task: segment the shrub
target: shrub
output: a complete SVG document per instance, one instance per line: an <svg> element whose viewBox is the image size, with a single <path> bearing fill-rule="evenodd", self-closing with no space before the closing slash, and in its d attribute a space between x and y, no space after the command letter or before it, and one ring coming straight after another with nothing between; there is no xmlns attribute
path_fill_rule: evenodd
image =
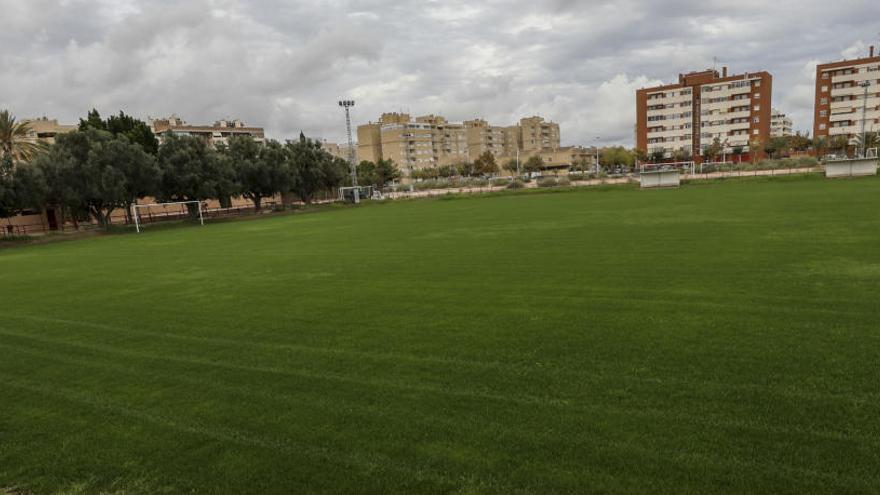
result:
<svg viewBox="0 0 880 495"><path fill-rule="evenodd" d="M523 180L516 179L508 184L506 187L508 189L520 189L525 187L525 182L521 181Z"/></svg>
<svg viewBox="0 0 880 495"><path fill-rule="evenodd" d="M510 179L502 178L497 178L499 179L494 179L491 181L491 185L496 187L500 187L507 186L512 183Z"/></svg>
<svg viewBox="0 0 880 495"><path fill-rule="evenodd" d="M541 177L537 179L537 187L555 187L559 184L555 177Z"/></svg>
<svg viewBox="0 0 880 495"><path fill-rule="evenodd" d="M561 177L557 179L557 185L560 186L570 186L571 182L570 178L565 177Z"/></svg>

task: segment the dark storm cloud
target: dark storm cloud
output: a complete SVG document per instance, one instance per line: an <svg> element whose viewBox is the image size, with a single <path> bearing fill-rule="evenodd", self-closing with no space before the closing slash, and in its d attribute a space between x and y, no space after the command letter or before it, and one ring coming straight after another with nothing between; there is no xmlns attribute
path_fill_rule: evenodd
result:
<svg viewBox="0 0 880 495"><path fill-rule="evenodd" d="M415 114L436 113L456 121L480 116L501 124L513 123L521 116L536 114L561 122L564 143L618 142L632 144L635 88L674 80L679 72L712 67L714 58L734 71L769 70L775 75L774 106L793 115L797 129L810 129L814 62L861 55L878 35L876 4L867 1L841 0L831 8L827 2L782 0L775 2L741 0L733 10L727 1L706 0L638 1L421 1L361 0L312 2L203 0L177 1L0 0L5 29L0 32L0 107L8 107L19 117L49 115L71 123L93 106L106 113L122 109L145 118L176 113L190 122L209 122L224 117L238 117L256 125L264 125L273 137L284 138L302 131L334 140L341 139L338 99L345 96L356 98L355 119L359 122L375 119L381 111L405 110Z"/></svg>

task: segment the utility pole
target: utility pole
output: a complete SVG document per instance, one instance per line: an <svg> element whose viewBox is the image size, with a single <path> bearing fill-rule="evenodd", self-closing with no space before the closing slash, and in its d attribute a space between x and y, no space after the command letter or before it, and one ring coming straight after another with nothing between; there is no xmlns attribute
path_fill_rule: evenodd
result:
<svg viewBox="0 0 880 495"><path fill-rule="evenodd" d="M863 107L861 125L861 134L862 156L863 158L867 157L866 125L866 113L867 109L868 89L870 85L870 82L866 80L859 85L864 88L863 103Z"/></svg>
<svg viewBox="0 0 880 495"><path fill-rule="evenodd" d="M354 100L340 100L338 103L340 107L344 108L346 121L346 127L349 150L348 157L349 155L350 172L352 181L354 196L354 204L360 204L360 193L358 185L355 159L355 151L353 145L350 114L350 108L354 106L355 104Z"/></svg>
<svg viewBox="0 0 880 495"><path fill-rule="evenodd" d="M600 174L599 143L599 142L601 138L597 136L595 139L596 143L595 147L596 149L596 178L598 179Z"/></svg>

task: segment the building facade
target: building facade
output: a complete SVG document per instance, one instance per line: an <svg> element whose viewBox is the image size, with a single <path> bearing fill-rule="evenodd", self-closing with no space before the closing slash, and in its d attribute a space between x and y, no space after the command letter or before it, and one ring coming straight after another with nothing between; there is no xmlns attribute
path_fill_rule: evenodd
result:
<svg viewBox="0 0 880 495"><path fill-rule="evenodd" d="M78 125L71 125L59 124L57 119L51 119L44 117L32 119L24 119L21 123L26 123L30 129L30 131L24 140L34 144L39 143L54 144L56 136L60 134L72 132L78 129Z"/></svg>
<svg viewBox="0 0 880 495"><path fill-rule="evenodd" d="M726 66L721 72L710 70L679 75L679 83L637 90L636 146L650 155L660 153L668 159L679 153L691 156L697 161L701 161L701 153L717 139L721 144L724 152L731 153L735 147L748 151L751 143L765 143L770 139L772 92L772 76L767 72L746 73L737 75L728 75Z"/></svg>
<svg viewBox="0 0 880 495"><path fill-rule="evenodd" d="M556 152L560 150L560 133L558 124L545 121L540 117L529 117L512 126L495 126L482 119L475 119L457 123L450 122L441 116L429 115L414 118L404 113L383 113L378 121L358 126L358 159L373 161L390 158L407 175L413 170L470 162L486 152L492 152L500 166L506 160L516 157L518 152L525 158L532 154Z"/></svg>
<svg viewBox="0 0 880 495"><path fill-rule="evenodd" d="M793 120L785 114L776 109L772 109L771 118L771 137L785 137L793 135Z"/></svg>
<svg viewBox="0 0 880 495"><path fill-rule="evenodd" d="M853 145L862 132L880 132L880 56L876 56L873 45L869 50L868 57L821 64L817 65L813 138L829 138L844 137Z"/></svg>
<svg viewBox="0 0 880 495"><path fill-rule="evenodd" d="M229 139L234 136L250 136L256 141L261 143L265 141L264 129L260 127L249 127L239 120L220 120L211 125L191 125L176 116L167 118L150 120L151 131L156 135L160 142L169 134L180 136L192 136L200 138L210 145L215 146L228 144Z"/></svg>

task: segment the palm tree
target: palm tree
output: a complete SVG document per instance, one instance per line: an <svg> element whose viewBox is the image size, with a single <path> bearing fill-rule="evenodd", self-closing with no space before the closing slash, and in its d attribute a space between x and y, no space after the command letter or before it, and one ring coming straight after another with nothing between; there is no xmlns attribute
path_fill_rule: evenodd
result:
<svg viewBox="0 0 880 495"><path fill-rule="evenodd" d="M856 138L856 143L857 149L863 152L880 147L880 133L870 132L863 135L858 135Z"/></svg>
<svg viewBox="0 0 880 495"><path fill-rule="evenodd" d="M8 110L2 110L0 113L0 154L3 157L9 156L14 161L27 161L33 158L42 147L37 144L26 140L31 131L31 126L27 123L16 122L15 117L10 114Z"/></svg>

